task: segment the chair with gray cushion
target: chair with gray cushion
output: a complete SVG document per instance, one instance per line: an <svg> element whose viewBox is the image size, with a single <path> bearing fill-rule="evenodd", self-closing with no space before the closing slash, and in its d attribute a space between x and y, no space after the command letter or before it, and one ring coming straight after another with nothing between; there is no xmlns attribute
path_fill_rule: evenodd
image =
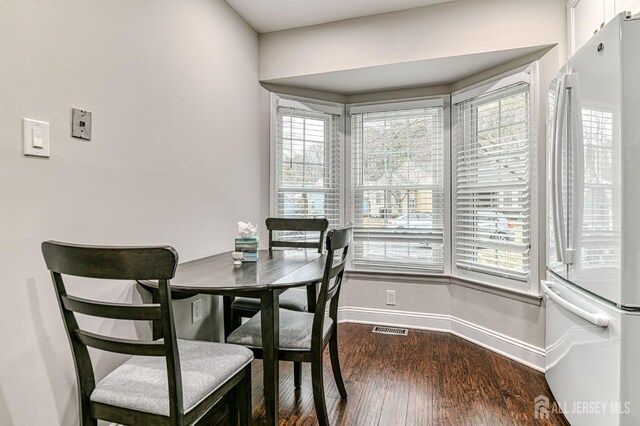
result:
<svg viewBox="0 0 640 426"><path fill-rule="evenodd" d="M176 251L170 246L148 247L119 247L85 246L49 241L41 245L47 267L50 271L72 351L77 376L81 425L97 425L97 419L120 424L151 425L180 425L193 424L204 416L226 395L232 424L248 425L251 421L251 370L252 352L245 347L220 343L182 340L176 338L169 281L174 276L178 257ZM68 295L63 280L63 275L103 280L124 280L131 281L141 279L158 280L160 304L111 303ZM158 341L119 338L80 329L76 317L76 313L110 319L160 322L164 338ZM97 383L88 347L133 356ZM88 282L94 287L112 285L112 282Z"/></svg>
<svg viewBox="0 0 640 426"><path fill-rule="evenodd" d="M269 250L276 248L288 248L313 249L322 254L324 235L328 227L328 219L288 218L268 218L265 223L269 233ZM312 292L305 289L290 289L282 293L279 298L279 304L281 308L301 312L313 312L316 303L314 282ZM259 298L243 297L236 297L231 304L231 323L234 329L241 325L241 318L250 318L260 311L260 302ZM294 387L301 387L301 363L294 363ZM274 232L289 232L289 239L274 239ZM306 241L306 237L309 232L318 233L320 237L315 241ZM297 241L291 238L291 234L303 236L305 241Z"/></svg>
<svg viewBox="0 0 640 426"><path fill-rule="evenodd" d="M340 370L337 341L337 317L340 289L351 235L350 228L343 228L329 231L326 238L327 256L323 277L318 296L315 313L293 311L284 309L279 309L279 331L280 341L279 356L280 360L311 363L313 395L317 417L320 425L329 425L324 395L323 374L323 350L329 345L332 368L337 387L342 398L347 396ZM256 357L262 358L261 318L260 312L230 334L227 341L231 343L243 345L253 350ZM329 302L329 317L325 316L325 309Z"/></svg>

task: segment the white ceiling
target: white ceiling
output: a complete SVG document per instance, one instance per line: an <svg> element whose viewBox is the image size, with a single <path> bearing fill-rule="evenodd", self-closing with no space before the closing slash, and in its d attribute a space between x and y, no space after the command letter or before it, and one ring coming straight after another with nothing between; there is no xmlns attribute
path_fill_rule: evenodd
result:
<svg viewBox="0 0 640 426"><path fill-rule="evenodd" d="M454 0L225 0L234 9L257 31L262 33L306 26L402 10L448 2Z"/></svg>
<svg viewBox="0 0 640 426"><path fill-rule="evenodd" d="M319 90L346 95L350 95L377 91L406 88L450 84L492 68L541 50L548 48L548 46L536 46L530 47L482 53L393 64L309 75L267 80L262 82L288 86Z"/></svg>

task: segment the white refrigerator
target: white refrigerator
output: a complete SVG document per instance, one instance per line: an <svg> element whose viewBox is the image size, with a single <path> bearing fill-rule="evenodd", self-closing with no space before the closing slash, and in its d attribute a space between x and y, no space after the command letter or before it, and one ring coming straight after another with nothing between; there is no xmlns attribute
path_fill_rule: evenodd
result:
<svg viewBox="0 0 640 426"><path fill-rule="evenodd" d="M547 409L563 411L571 425L640 425L640 17L633 18L621 14L599 31L571 58L552 82L548 91L547 166L547 274L542 283L546 301L546 377L557 404Z"/></svg>

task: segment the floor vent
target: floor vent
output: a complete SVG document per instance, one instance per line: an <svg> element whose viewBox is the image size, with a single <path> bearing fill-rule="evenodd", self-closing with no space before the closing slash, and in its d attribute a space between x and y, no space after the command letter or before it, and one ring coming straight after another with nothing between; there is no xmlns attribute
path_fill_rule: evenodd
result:
<svg viewBox="0 0 640 426"><path fill-rule="evenodd" d="M375 326L372 331L375 333L394 335L408 336L408 329L393 327L379 326Z"/></svg>

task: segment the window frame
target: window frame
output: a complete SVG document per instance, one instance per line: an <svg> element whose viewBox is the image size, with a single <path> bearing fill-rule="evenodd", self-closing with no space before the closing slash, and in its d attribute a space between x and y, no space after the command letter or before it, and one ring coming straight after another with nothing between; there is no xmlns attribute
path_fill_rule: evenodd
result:
<svg viewBox="0 0 640 426"><path fill-rule="evenodd" d="M427 104L441 103L443 110L443 183L444 198L443 213L443 272L428 270L412 269L411 274L430 276L446 276L451 274L451 199L450 195L451 187L451 159L450 155L451 127L451 113L450 94L445 95L405 98L397 98L381 101L354 103L346 104L345 119L344 202L344 217L348 219L350 225L352 225L353 211L352 200L353 196L352 167L352 158L353 150L351 114L359 111L374 112L392 111L400 106L405 109L420 108ZM365 266L356 266L353 262L353 249L349 255L349 270L360 272L389 273L398 273L398 268L390 267L369 265Z"/></svg>
<svg viewBox="0 0 640 426"><path fill-rule="evenodd" d="M507 278L494 274L460 268L456 267L456 239L457 231L455 218L457 213L454 191L457 185L456 174L455 143L452 131L451 148L451 219L452 223L451 232L451 255L450 259L452 276L463 279L488 285L495 287L526 292L532 294L539 294L540 259L544 258L539 245L539 232L545 228L540 226L541 208L546 207L539 204L540 200L545 200L544 194L539 193L544 186L539 183L539 167L544 158L544 144L539 144L538 140L540 116L537 61L524 66L452 93L452 115L457 103L496 91L513 84L524 81L529 82L529 169L530 223L529 278L525 281ZM543 153L539 152L542 147Z"/></svg>
<svg viewBox="0 0 640 426"><path fill-rule="evenodd" d="M269 184L270 188L269 211L271 217L278 217L278 183L277 168L278 144L277 138L278 128L278 107L283 106L289 106L312 112L328 113L340 116L337 123L338 131L342 137L342 142L339 148L339 163L336 167L336 173L339 175L340 183L337 188L340 199L338 203L338 226L343 226L345 217L343 205L344 201L345 175L344 169L345 161L345 136L344 134L345 112L344 104L335 102L324 101L272 92L270 95L270 141Z"/></svg>

